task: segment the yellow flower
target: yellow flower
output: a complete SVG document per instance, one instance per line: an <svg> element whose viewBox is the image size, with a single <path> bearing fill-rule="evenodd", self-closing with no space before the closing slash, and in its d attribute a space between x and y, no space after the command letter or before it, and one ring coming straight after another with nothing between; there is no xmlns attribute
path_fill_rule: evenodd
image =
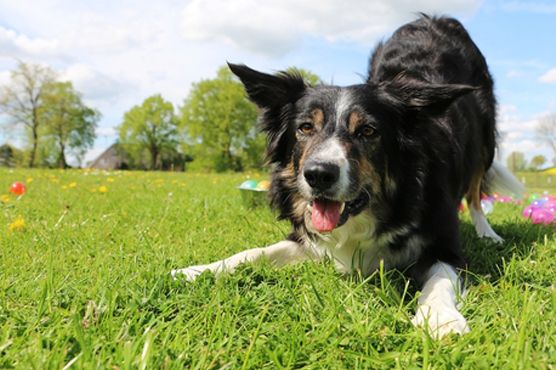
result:
<svg viewBox="0 0 556 370"><path fill-rule="evenodd" d="M111 183L115 181L114 180L112 177L108 177L110 178L107 178L107 182Z"/></svg>
<svg viewBox="0 0 556 370"><path fill-rule="evenodd" d="M27 184L28 183L29 183L33 182L33 178L29 177L26 179Z"/></svg>
<svg viewBox="0 0 556 370"><path fill-rule="evenodd" d="M106 186L102 185L98 188L98 192L102 193L106 193L108 190Z"/></svg>
<svg viewBox="0 0 556 370"><path fill-rule="evenodd" d="M0 201L3 203L8 203L10 200L10 196L6 194L4 194L0 196Z"/></svg>
<svg viewBox="0 0 556 370"><path fill-rule="evenodd" d="M10 231L21 231L25 229L25 222L23 218L22 217L18 217L11 223L10 223L8 227Z"/></svg>
<svg viewBox="0 0 556 370"><path fill-rule="evenodd" d="M77 184L76 182L72 182L66 187L70 188L74 188L78 185Z"/></svg>

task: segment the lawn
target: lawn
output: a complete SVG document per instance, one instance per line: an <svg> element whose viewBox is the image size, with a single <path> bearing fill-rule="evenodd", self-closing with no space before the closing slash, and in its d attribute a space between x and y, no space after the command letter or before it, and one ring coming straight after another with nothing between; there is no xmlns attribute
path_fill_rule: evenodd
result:
<svg viewBox="0 0 556 370"><path fill-rule="evenodd" d="M248 209L243 206L236 186L250 175L242 174L222 174L17 170L0 170L0 368L42 369L83 368L129 369L136 368L248 369L310 368L385 368L554 369L556 365L556 228L529 224L521 215L522 206L498 203L489 217L495 229L507 240L500 247L476 238L467 214L462 214L462 236L470 268L467 298L462 310L472 330L465 336L451 336L435 342L421 329L412 328L409 320L416 307L416 287L395 270L365 279L338 276L330 264L307 263L274 271L265 263L243 266L237 273L217 279L206 273L193 283L170 280L169 270L219 259L249 247L261 246L280 240L288 231L288 224L276 221L268 208ZM27 182L27 193L19 198L7 193L12 181Z"/></svg>

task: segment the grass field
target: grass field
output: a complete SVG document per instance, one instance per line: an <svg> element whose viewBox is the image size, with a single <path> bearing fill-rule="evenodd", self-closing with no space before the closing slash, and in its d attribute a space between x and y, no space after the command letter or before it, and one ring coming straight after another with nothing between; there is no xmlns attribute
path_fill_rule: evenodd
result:
<svg viewBox="0 0 556 370"><path fill-rule="evenodd" d="M260 246L280 240L288 230L288 224L275 222L272 212L265 208L250 210L243 207L236 186L246 178L246 174L214 175L183 173L166 173L5 170L0 171L0 217L0 368L43 369L90 368L122 369L145 368L239 369L322 368L340 369L383 368L554 369L556 365L556 228L532 225L521 217L521 206L497 203L490 219L495 228L507 241L502 245L492 245L475 237L467 215L463 213L462 236L471 271L467 298L462 310L471 328L470 334L434 341L423 330L412 328L409 320L415 309L416 288L395 271L375 275L365 280L339 277L330 264L307 263L274 271L264 263L242 267L237 273L217 279L207 273L191 284L169 279L169 270L219 259L249 247ZM28 192L19 199L7 192L12 181L27 181Z"/></svg>

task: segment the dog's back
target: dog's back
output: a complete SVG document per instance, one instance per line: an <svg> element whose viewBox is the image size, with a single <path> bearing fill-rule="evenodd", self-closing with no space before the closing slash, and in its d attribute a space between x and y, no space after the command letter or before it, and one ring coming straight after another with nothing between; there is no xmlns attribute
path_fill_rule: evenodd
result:
<svg viewBox="0 0 556 370"><path fill-rule="evenodd" d="M374 51L369 64L369 82L378 84L390 81L400 77L420 80L424 82L440 84L462 84L472 86L477 89L455 102L447 113L450 119L445 121L450 127L455 142L446 142L452 149L444 151L437 147L437 154L450 152L456 147L462 150L461 155L447 167L451 173L449 177L461 186L453 191L460 197L466 194L469 201L478 204L481 190L485 190L484 175L491 166L494 156L496 144L496 102L493 91L493 81L488 69L485 59L460 22L451 18L437 18L424 16L398 29L386 43L380 43Z"/></svg>

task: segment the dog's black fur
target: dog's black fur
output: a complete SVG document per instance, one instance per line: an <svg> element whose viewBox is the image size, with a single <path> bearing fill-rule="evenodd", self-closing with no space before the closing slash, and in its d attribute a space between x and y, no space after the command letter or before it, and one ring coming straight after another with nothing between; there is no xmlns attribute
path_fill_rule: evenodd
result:
<svg viewBox="0 0 556 370"><path fill-rule="evenodd" d="M316 237L316 233L307 224L306 205L317 199L337 199L336 194L328 193L326 189L314 189L310 196L300 190L300 177L304 176L304 167L319 144L332 137L337 138L345 150L351 167L349 174L349 190L344 199L346 207L338 227L361 212L368 212L375 221L374 238L384 240L392 254L402 253L411 238L419 236L423 243L417 254L398 263L395 267L406 268L418 279L438 260L459 268L465 266L458 233L458 207L463 195L476 202L479 189L484 186L483 176L493 161L496 132L495 125L496 103L493 91L493 81L483 56L461 24L452 18L422 16L417 20L398 29L390 39L376 47L369 64L368 78L365 83L341 88L333 86L307 86L300 75L285 73L273 75L261 73L242 65L229 64L231 69L242 81L251 100L262 109L261 124L268 137L267 155L273 169L270 193L272 203L281 217L292 221L293 231L289 238L302 244ZM337 117L335 108L342 96L349 96L346 117Z"/></svg>

